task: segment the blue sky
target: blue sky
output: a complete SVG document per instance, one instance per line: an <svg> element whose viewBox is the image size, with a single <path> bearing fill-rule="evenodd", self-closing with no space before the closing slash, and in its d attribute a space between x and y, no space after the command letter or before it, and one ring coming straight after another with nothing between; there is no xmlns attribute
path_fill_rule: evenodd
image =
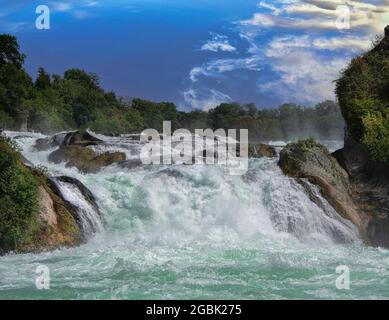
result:
<svg viewBox="0 0 389 320"><path fill-rule="evenodd" d="M77 67L96 73L100 76L103 87L124 96L139 97L159 101L173 101L182 109L208 109L223 101L254 102L259 107L273 107L285 102L290 102L312 105L325 99L334 99L333 82L351 57L370 47L371 41L377 33L382 33L384 26L389 23L389 1L295 0L268 1L250 0L113 0L60 0L56 1L26 0L0 0L0 33L11 33L18 37L23 52L27 55L26 70L34 76L39 66L43 66L51 73L61 73L68 68ZM51 11L51 30L37 30L35 26L35 8L39 5L48 5ZM342 5L346 5L350 13L350 29L338 29L336 23Z"/></svg>

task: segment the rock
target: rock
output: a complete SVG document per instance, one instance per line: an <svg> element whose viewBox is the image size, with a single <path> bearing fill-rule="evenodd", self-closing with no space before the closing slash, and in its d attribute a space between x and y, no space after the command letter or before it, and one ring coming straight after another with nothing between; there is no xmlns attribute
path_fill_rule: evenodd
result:
<svg viewBox="0 0 389 320"><path fill-rule="evenodd" d="M39 189L39 214L42 220L46 222L49 226L55 227L58 225L57 216L57 215L54 208L54 203L48 192L46 191L44 187L40 186Z"/></svg>
<svg viewBox="0 0 389 320"><path fill-rule="evenodd" d="M51 189L58 195L63 199L65 199L65 197L61 190L60 183L63 182L72 185L79 190L81 194L84 199L91 207L101 223L104 225L105 221L97 203L96 199L89 189L85 186L77 179L65 176L58 177L53 177L48 179L48 183ZM84 221L86 220L83 216L83 208L80 208L66 200L63 200L68 210L69 210L76 221L80 229L83 233L82 235L85 240L88 235L84 229L85 227L84 223L88 223L88 230L90 230L92 234L98 231L92 221Z"/></svg>
<svg viewBox="0 0 389 320"><path fill-rule="evenodd" d="M389 169L387 165L369 160L367 150L360 144L351 138L346 130L345 139L345 145L343 149L338 150L333 154L341 165L348 173L354 188L353 199L359 209L364 216L368 218L366 229L368 239L372 245L377 246L389 247L389 241L388 237L389 233Z"/></svg>
<svg viewBox="0 0 389 320"><path fill-rule="evenodd" d="M97 138L85 131L74 131L76 132L71 132L67 133L63 140L61 144L61 146L82 146L84 147L92 145L97 145L102 143L103 141Z"/></svg>
<svg viewBox="0 0 389 320"><path fill-rule="evenodd" d="M58 196L47 184L39 187L38 199L39 201L39 217L41 229L40 234L40 241L34 244L35 250L46 249L44 250L59 248L65 246L75 246L82 243L82 237L80 229L76 221L66 205L63 199ZM31 247L27 250L27 251L31 251Z"/></svg>
<svg viewBox="0 0 389 320"><path fill-rule="evenodd" d="M42 151L46 151L53 148L60 146L68 134L68 132L63 132L55 134L49 137L37 139L35 143L34 147L38 152Z"/></svg>
<svg viewBox="0 0 389 320"><path fill-rule="evenodd" d="M353 186L350 181L347 172L339 165L337 161L328 151L325 147L311 140L307 140L289 144L280 152L279 166L286 175L297 178L306 178L312 183L320 187L322 195L335 209L342 217L351 221L358 229L363 239L366 240L366 226L369 219L357 207L353 199Z"/></svg>
<svg viewBox="0 0 389 320"><path fill-rule="evenodd" d="M104 142L85 131L75 131L73 132L64 132L56 134L50 137L45 138L37 139L34 147L37 151L46 151L50 149L54 148L58 146L80 146L84 147L94 145L98 145Z"/></svg>
<svg viewBox="0 0 389 320"><path fill-rule="evenodd" d="M93 170L97 169L98 170L102 167L108 166L113 164L122 162L126 160L126 156L124 152L107 152L97 156L97 157L92 160L91 168Z"/></svg>
<svg viewBox="0 0 389 320"><path fill-rule="evenodd" d="M41 139L37 139L34 145L35 150L39 152L44 151L46 151L50 149L55 147L56 146L54 142L50 139L52 138L39 138Z"/></svg>
<svg viewBox="0 0 389 320"><path fill-rule="evenodd" d="M97 156L93 150L79 146L61 146L60 148L54 151L49 155L48 159L49 161L57 164L63 162L63 161L67 162L67 166L75 166L81 170L84 166L87 166L89 162Z"/></svg>
<svg viewBox="0 0 389 320"><path fill-rule="evenodd" d="M50 154L48 160L54 163L66 162L66 166L70 167L74 167L78 168L81 172L91 173L99 171L103 167L108 166L112 164L121 162L126 160L126 157L125 153L119 152L112 152L114 153L107 152L103 154L98 155L91 149L76 145L69 146L62 146Z"/></svg>
<svg viewBox="0 0 389 320"><path fill-rule="evenodd" d="M273 158L277 156L277 154L275 148L272 146L264 144L249 144L248 152L249 158L257 158L266 157Z"/></svg>

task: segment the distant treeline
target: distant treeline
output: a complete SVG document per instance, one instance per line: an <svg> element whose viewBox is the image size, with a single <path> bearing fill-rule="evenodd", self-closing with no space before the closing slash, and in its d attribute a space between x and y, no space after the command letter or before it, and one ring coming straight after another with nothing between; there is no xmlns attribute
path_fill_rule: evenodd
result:
<svg viewBox="0 0 389 320"><path fill-rule="evenodd" d="M173 129L179 128L198 129L206 128L219 129L244 128L249 130L250 139L259 140L293 140L299 138L313 137L319 139L342 139L344 124L338 105L330 101L326 101L311 108L306 108L293 104L285 104L276 109L268 109L258 110L254 104L242 105L235 103L224 103L208 111L197 110L189 112L178 111L175 104L166 102L156 103L140 99L121 98L110 92L106 92L101 88L98 75L78 69L67 70L63 75L50 75L41 67L35 81L26 73L23 67L25 56L20 53L16 38L9 35L0 35L0 125L2 129L27 129L47 133L73 129L90 129L96 132L111 134L139 132L146 128L153 128L162 131L162 121L171 120Z"/></svg>

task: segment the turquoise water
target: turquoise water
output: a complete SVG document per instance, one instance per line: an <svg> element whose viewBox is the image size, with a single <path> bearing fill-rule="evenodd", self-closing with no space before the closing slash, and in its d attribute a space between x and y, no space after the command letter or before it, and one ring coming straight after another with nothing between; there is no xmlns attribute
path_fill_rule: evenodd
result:
<svg viewBox="0 0 389 320"><path fill-rule="evenodd" d="M36 164L44 164L52 174L64 174L78 178L95 193L107 223L105 231L96 235L82 246L37 254L11 255L0 257L0 299L9 299L237 299L389 299L389 250L365 247L359 240L354 228L335 214L330 208L323 210L309 200L304 191L294 180L284 177L278 168L275 160L265 159L251 160L248 174L241 176L228 176L218 166L183 166L168 168L143 168L131 171L112 166L97 174L84 175L73 169L52 165L47 162L48 152L33 152L31 148L35 138L17 139L26 157ZM36 267L46 265L50 271L50 290L38 290L35 285ZM336 268L342 264L350 268L350 290L338 290L335 285L337 277Z"/></svg>

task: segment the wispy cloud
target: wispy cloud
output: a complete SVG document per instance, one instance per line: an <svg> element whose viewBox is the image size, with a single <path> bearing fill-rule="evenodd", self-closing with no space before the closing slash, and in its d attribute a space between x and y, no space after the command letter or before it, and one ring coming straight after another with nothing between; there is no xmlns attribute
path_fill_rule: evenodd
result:
<svg viewBox="0 0 389 320"><path fill-rule="evenodd" d="M225 73L240 69L260 71L260 58L253 56L253 57L238 59L217 59L206 63L199 67L194 67L190 72L190 78L192 82L196 82L200 76L211 77L221 77Z"/></svg>
<svg viewBox="0 0 389 320"><path fill-rule="evenodd" d="M229 73L237 70L257 72L257 79L256 87L260 96L267 95L278 98L282 103L290 101L298 103L311 104L327 99L334 99L334 80L338 78L341 70L345 67L352 56L369 48L376 32L381 32L389 20L389 0L381 1L347 1L350 11L350 29L338 30L336 22L340 12L338 6L346 3L342 0L281 0L277 1L259 1L258 10L250 18L235 22L236 30L239 34L248 44L245 55L229 59L214 59L192 69L189 75L191 82L197 89L194 93L189 89L186 96L186 100L191 100L193 105L198 105L206 101L217 101L210 89L203 92L209 99L196 97L202 82L206 86L213 83L222 89L224 82L226 87L231 87ZM208 44L219 39L213 38ZM211 83L209 78L217 81ZM230 97L227 89L225 94Z"/></svg>
<svg viewBox="0 0 389 320"><path fill-rule="evenodd" d="M50 6L51 10L55 12L67 12L73 9L73 4L68 2L52 2Z"/></svg>
<svg viewBox="0 0 389 320"><path fill-rule="evenodd" d="M25 21L16 21L18 22L8 21L3 20L1 21L0 22L0 29L4 30L5 32L12 33L17 33L34 28L33 23Z"/></svg>
<svg viewBox="0 0 389 320"><path fill-rule="evenodd" d="M271 68L277 76L276 80L260 83L258 86L261 92L266 92L279 95L285 99L306 103L314 103L322 100L334 98L334 93L332 81L338 77L340 71L346 66L348 59L344 57L331 58L315 50L315 46L310 38L306 36L293 37L292 35L287 37L279 37L272 40L265 51L265 56Z"/></svg>
<svg viewBox="0 0 389 320"><path fill-rule="evenodd" d="M221 51L226 52L232 52L236 51L236 48L230 44L227 37L215 33L211 33L212 37L212 39L205 43L201 48L201 50L206 51L210 51L217 52Z"/></svg>
<svg viewBox="0 0 389 320"><path fill-rule="evenodd" d="M270 5L265 2L260 3L260 7L270 8L272 12L266 13L255 13L252 18L241 21L241 25L248 25L260 27L272 27L276 25L281 28L337 30L336 20L340 15L340 6L348 5L350 13L350 22L351 28L362 28L377 31L381 30L389 20L389 0L372 3L365 1L353 1L331 0L326 1L316 0L293 0L289 1L276 1Z"/></svg>
<svg viewBox="0 0 389 320"><path fill-rule="evenodd" d="M204 89L200 90L190 89L183 93L185 103L185 107L192 109L208 110L214 107L223 102L228 102L232 100L228 95L219 91L212 89Z"/></svg>

